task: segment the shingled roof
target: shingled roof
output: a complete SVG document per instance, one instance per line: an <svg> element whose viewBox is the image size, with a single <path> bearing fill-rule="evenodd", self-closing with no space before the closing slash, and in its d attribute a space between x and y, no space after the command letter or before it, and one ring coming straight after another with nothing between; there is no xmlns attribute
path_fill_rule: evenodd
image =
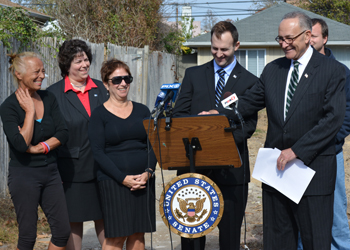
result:
<svg viewBox="0 0 350 250"><path fill-rule="evenodd" d="M276 46L278 45L274 39L278 33L278 26L284 15L290 12L297 11L303 12L311 18L321 18L327 22L329 29L329 38L327 44L330 45L350 45L350 26L333 20L289 4L282 2L234 23L239 33L239 40L242 46ZM188 40L184 45L191 47L206 47L210 46L210 33L207 33Z"/></svg>
<svg viewBox="0 0 350 250"><path fill-rule="evenodd" d="M47 15L35 10L29 8L12 2L8 0L0 0L0 6L11 7L17 7L22 8L28 12L29 16L33 18L36 22L42 25L47 21L54 20L56 19L51 16Z"/></svg>

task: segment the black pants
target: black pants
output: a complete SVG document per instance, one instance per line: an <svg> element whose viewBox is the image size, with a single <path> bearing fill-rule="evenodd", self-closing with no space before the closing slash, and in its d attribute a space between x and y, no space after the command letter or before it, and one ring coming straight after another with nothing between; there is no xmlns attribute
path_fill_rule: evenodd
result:
<svg viewBox="0 0 350 250"><path fill-rule="evenodd" d="M32 250L34 246L36 238L38 214L38 204L43 210L49 223L52 235L51 242L58 247L65 247L70 235L70 228L66 203L64 195L62 183L57 168L57 164L55 163L42 167L9 167L8 183L9 189L16 213L19 231L19 236L17 248L21 250Z"/></svg>
<svg viewBox="0 0 350 250"><path fill-rule="evenodd" d="M264 249L273 250L297 250L298 231L300 231L304 250L331 250L331 231L333 219L333 203L334 195L303 196L298 205L279 192L271 192L263 190L263 219Z"/></svg>
<svg viewBox="0 0 350 250"><path fill-rule="evenodd" d="M240 244L241 228L246 205L247 204L248 184L231 186L227 185L218 184L219 187L223 195L224 201L224 210L222 218L218 225L219 231L219 240L220 250L240 250ZM194 250L194 245L193 240L184 238L181 238L181 242L182 250ZM200 249L203 250L205 247L205 237L201 237L196 240L200 240ZM244 191L244 197L243 194L243 189Z"/></svg>

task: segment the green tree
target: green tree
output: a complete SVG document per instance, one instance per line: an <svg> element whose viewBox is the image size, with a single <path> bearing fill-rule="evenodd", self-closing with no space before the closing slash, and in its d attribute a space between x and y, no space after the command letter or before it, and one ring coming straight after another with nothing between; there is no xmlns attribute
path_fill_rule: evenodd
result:
<svg viewBox="0 0 350 250"><path fill-rule="evenodd" d="M174 26L168 27L167 31L162 32L166 34L162 40L164 48L165 51L169 53L181 55L179 54L190 54L192 51L192 49L183 45L183 43L187 41L188 39L192 38L192 31L194 28L193 24L194 18L188 17L184 17L184 15L179 23L180 28Z"/></svg>
<svg viewBox="0 0 350 250"><path fill-rule="evenodd" d="M283 0L262 0L264 1L260 0L253 0L253 5L250 7L255 8L258 10L265 8L268 8L272 6L281 2L286 2Z"/></svg>
<svg viewBox="0 0 350 250"><path fill-rule="evenodd" d="M22 5L31 9L36 10L40 12L48 15L52 15L55 13L56 9L56 0L12 0L12 2Z"/></svg>
<svg viewBox="0 0 350 250"><path fill-rule="evenodd" d="M37 25L27 14L25 10L21 8L5 7L0 7L0 40L7 49L8 50L12 50L11 43L11 39L14 38L20 42L20 51L25 49L32 48L36 45L37 46L42 46L40 39L43 37L52 37L58 35L55 33L42 31Z"/></svg>
<svg viewBox="0 0 350 250"><path fill-rule="evenodd" d="M80 37L95 43L112 43L124 46L142 47L149 44L151 50L156 49L159 44L161 37L158 32L158 27L161 17L159 11L162 1L160 0L72 0L62 0L57 2L56 14L53 15L58 21L63 32L68 39L75 37Z"/></svg>
<svg viewBox="0 0 350 250"><path fill-rule="evenodd" d="M350 25L350 1L348 0L303 0L305 1L300 1L300 7L320 15L334 20L342 23Z"/></svg>

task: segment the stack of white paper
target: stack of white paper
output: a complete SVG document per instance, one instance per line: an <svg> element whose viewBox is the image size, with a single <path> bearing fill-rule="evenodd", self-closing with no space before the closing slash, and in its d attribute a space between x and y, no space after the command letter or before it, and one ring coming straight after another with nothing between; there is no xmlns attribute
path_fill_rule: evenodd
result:
<svg viewBox="0 0 350 250"><path fill-rule="evenodd" d="M281 171L277 169L277 159L280 155L281 151L278 149L264 148L260 148L257 157L253 172L252 177L274 188L296 203L298 204L305 191L312 179L315 173L315 171L306 166L301 160L295 159L287 163L285 169Z"/></svg>

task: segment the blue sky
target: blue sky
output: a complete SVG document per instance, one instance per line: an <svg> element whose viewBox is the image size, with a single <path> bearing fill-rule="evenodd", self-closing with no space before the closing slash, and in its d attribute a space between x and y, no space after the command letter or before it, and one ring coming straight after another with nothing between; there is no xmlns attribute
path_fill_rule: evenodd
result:
<svg viewBox="0 0 350 250"><path fill-rule="evenodd" d="M208 10L210 9L217 19L217 21L223 21L221 20L231 19L235 21L238 19L242 19L251 15L253 11L249 11L257 8L253 4L253 0L235 0L231 1L225 0L212 0L208 1L202 0L191 0L193 1L171 2L166 2L166 15L168 15L170 21L174 21L176 16L176 3L178 3L178 15L181 16L181 8L186 4L192 6L192 15L195 21L202 21L205 17Z"/></svg>

